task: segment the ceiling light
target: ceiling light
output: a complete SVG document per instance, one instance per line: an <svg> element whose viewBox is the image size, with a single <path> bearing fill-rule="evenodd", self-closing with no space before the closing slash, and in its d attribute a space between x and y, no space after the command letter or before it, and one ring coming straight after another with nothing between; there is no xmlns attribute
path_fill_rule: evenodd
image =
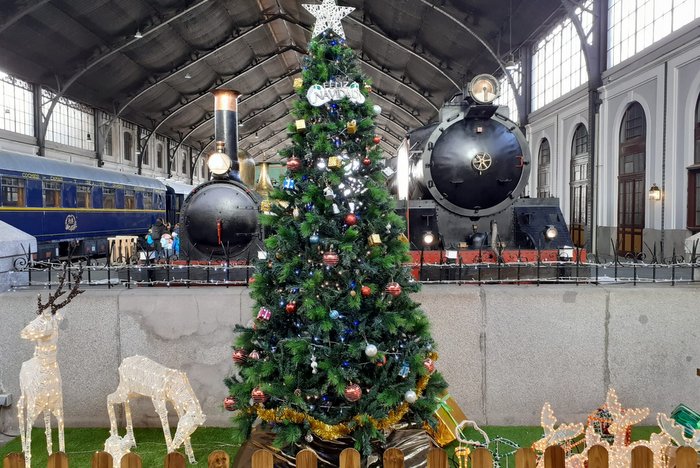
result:
<svg viewBox="0 0 700 468"><path fill-rule="evenodd" d="M138 28L135 34L134 33L134 38L139 39L141 39L143 36L139 29Z"/></svg>
<svg viewBox="0 0 700 468"><path fill-rule="evenodd" d="M192 77L189 72L187 72L184 77L186 79L191 79Z"/></svg>
<svg viewBox="0 0 700 468"><path fill-rule="evenodd" d="M518 69L518 64L516 63L512 54L510 54L507 61L505 63L505 69L509 71L513 71Z"/></svg>

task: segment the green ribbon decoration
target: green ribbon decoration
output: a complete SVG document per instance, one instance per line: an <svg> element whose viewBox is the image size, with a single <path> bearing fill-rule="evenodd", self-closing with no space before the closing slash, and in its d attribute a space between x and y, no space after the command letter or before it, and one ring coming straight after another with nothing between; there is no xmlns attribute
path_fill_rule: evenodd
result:
<svg viewBox="0 0 700 468"><path fill-rule="evenodd" d="M450 420L454 423L455 427L461 423L456 420L452 414L453 408L446 401L451 397L448 392L443 398L437 399L438 405L438 409L436 412L441 409L445 411ZM462 438L464 438L464 435L460 428L459 433Z"/></svg>

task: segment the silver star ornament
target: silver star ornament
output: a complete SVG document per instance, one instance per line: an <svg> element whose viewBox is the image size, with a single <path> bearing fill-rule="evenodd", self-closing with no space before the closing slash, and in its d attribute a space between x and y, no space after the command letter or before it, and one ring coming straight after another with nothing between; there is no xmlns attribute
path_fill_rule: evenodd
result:
<svg viewBox="0 0 700 468"><path fill-rule="evenodd" d="M302 6L314 16L316 17L312 38L318 36L326 30L330 28L339 36L345 39L345 35L341 23L341 19L350 14L355 8L351 7L340 7L335 4L335 0L323 0L323 4L303 4Z"/></svg>

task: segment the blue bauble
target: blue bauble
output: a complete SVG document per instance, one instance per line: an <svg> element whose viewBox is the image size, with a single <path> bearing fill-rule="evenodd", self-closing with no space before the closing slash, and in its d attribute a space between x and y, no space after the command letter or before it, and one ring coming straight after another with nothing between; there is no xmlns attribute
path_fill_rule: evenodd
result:
<svg viewBox="0 0 700 468"><path fill-rule="evenodd" d="M336 310L331 310L329 314L329 317L332 319L338 319L340 315L338 311Z"/></svg>
<svg viewBox="0 0 700 468"><path fill-rule="evenodd" d="M309 242L313 245L315 245L319 243L320 241L320 239L318 235L316 234L312 234L309 239Z"/></svg>

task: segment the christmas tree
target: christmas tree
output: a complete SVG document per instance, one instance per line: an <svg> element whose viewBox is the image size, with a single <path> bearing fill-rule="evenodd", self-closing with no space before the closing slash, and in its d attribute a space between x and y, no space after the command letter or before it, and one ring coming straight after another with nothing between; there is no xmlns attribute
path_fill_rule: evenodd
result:
<svg viewBox="0 0 700 468"><path fill-rule="evenodd" d="M273 234L264 241L268 257L258 263L251 294L256 303L253 320L245 327L239 327L232 358L240 366L238 374L225 380L231 392L226 401L226 408L239 410L235 417L245 430L259 417L276 433L275 446L284 447L317 437L328 440L351 436L358 450L368 453L372 441L380 440L399 422L434 424L438 396L447 386L433 364L436 356L427 318L408 294L419 289L404 264L410 260L403 219L395 213L393 201L387 190L383 162L373 119L382 110L370 103L371 85L356 64L354 53L345 42L340 20L351 8L336 7L332 0L324 0L323 5L304 5L318 18L302 75L294 84L300 98L293 110L296 122L289 127L292 146L280 153L287 158L287 171L260 220Z"/></svg>

